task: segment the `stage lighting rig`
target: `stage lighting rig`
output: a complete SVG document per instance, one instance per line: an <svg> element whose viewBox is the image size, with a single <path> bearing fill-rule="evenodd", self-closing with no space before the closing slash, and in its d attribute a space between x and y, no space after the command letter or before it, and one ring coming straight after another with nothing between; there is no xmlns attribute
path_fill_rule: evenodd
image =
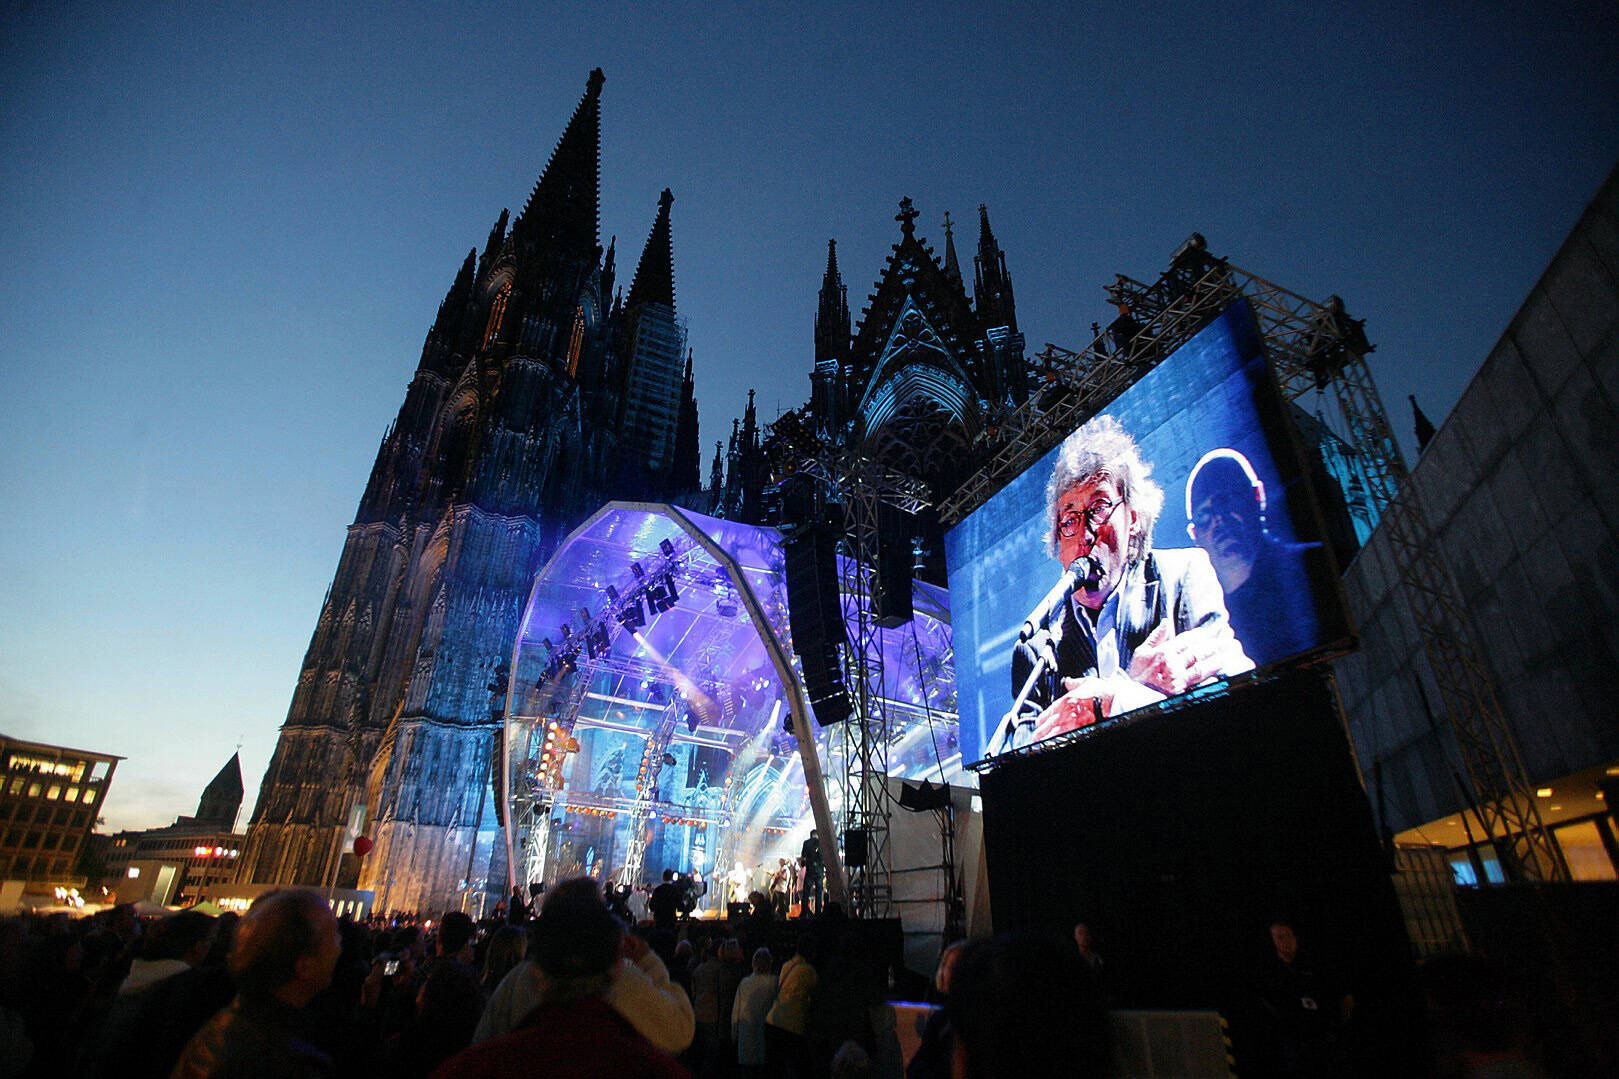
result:
<svg viewBox="0 0 1619 1079"><path fill-rule="evenodd" d="M619 610L616 616L619 623L626 631L634 632L645 626L646 620L640 596L632 596L626 606Z"/></svg>

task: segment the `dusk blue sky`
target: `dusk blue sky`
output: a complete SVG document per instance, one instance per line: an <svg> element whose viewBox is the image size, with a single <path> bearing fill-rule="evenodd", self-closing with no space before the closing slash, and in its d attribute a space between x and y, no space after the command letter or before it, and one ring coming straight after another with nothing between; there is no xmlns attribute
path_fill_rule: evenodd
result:
<svg viewBox="0 0 1619 1079"><path fill-rule="evenodd" d="M1219 255L1314 299L1338 293L1378 347L1370 366L1410 453L1408 392L1441 421L1619 155L1619 16L1605 4L1090 5L1059 15L1041 5L877 6L443 5L239 5L23 3L0 15L0 506L0 732L125 755L104 810L109 828L159 825L193 809L201 788L240 741L249 812L380 437L399 405L439 299L503 207L520 209L595 66L603 67L602 242L616 234L626 283L665 185L672 188L677 301L695 351L705 464L754 386L765 421L807 398L815 297L833 236L856 317L898 232L896 202L908 194L921 212L917 230L943 254L943 212L961 221L957 247L970 259L981 201L1006 252L1031 353L1048 341L1079 348L1111 313L1100 288L1119 272L1149 281L1194 229Z"/></svg>

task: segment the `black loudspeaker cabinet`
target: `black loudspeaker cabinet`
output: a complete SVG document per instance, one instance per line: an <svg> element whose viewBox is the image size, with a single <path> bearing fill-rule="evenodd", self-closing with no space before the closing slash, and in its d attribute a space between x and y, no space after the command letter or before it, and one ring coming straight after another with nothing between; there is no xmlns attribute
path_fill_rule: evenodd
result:
<svg viewBox="0 0 1619 1079"><path fill-rule="evenodd" d="M878 546L873 607L878 625L884 628L895 628L911 620L913 613L912 599L913 537L917 530L916 517L888 503L879 503L877 516L878 530Z"/></svg>
<svg viewBox="0 0 1619 1079"><path fill-rule="evenodd" d="M852 714L852 707L842 675L836 646L829 642L823 642L821 646L801 655L806 691L818 723L824 726L844 721Z"/></svg>
<svg viewBox="0 0 1619 1079"><path fill-rule="evenodd" d="M868 833L863 829L850 829L843 833L844 863L847 869L865 868L868 858Z"/></svg>
<svg viewBox="0 0 1619 1079"><path fill-rule="evenodd" d="M790 627L794 650L803 657L829 640L841 638L842 622L835 554L836 536L823 526L807 529L786 541L784 551Z"/></svg>

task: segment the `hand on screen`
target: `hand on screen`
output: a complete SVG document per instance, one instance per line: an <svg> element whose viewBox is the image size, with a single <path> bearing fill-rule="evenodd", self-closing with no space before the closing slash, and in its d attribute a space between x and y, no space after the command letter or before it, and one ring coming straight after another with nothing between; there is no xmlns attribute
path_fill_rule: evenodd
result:
<svg viewBox="0 0 1619 1079"><path fill-rule="evenodd" d="M1095 676L1077 678L1064 678L1063 682L1066 692L1041 713L1031 739L1036 741L1058 734L1092 725L1110 714L1113 704L1114 687L1106 680Z"/></svg>
<svg viewBox="0 0 1619 1079"><path fill-rule="evenodd" d="M1177 695L1230 671L1247 669L1246 657L1227 622L1210 622L1178 634L1173 633L1171 622L1164 620L1135 650L1129 669L1130 678L1170 696Z"/></svg>

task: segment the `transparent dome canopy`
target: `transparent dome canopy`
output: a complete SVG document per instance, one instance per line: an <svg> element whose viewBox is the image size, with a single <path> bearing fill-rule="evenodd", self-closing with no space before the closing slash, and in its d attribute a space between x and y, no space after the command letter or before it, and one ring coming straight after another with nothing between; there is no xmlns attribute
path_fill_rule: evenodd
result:
<svg viewBox="0 0 1619 1079"><path fill-rule="evenodd" d="M787 723L809 725L833 817L841 817L853 752L850 723L821 728L810 717L791 644L781 535L774 529L720 520L666 505L609 503L571 534L537 576L520 626L508 687L503 766L509 864L514 885L586 875L633 884L655 881L669 868L709 882L705 907L720 908L740 876L757 888L765 866L796 855L811 826L809 790L797 739ZM887 774L960 782L950 620L943 591L918 582L912 622L875 634L870 668L888 720Z"/></svg>

